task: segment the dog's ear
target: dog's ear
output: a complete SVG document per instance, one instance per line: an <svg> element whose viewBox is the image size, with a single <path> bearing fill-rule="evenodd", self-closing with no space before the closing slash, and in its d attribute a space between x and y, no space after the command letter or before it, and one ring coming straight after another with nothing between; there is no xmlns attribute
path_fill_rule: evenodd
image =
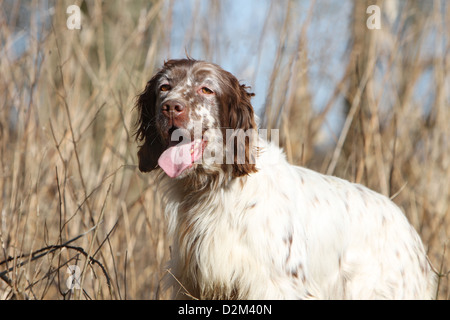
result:
<svg viewBox="0 0 450 320"><path fill-rule="evenodd" d="M136 107L138 111L138 117L136 125L136 140L143 143L139 148L138 154L139 162L139 170L142 172L149 172L157 168L159 158L165 148L157 131L156 126L156 88L159 74L158 72L147 84L143 92L137 96Z"/></svg>
<svg viewBox="0 0 450 320"><path fill-rule="evenodd" d="M225 135L227 138L227 146L234 146L225 152L233 154L226 159L232 158L233 176L235 177L244 176L257 171L255 163L256 152L257 130L253 108L251 104L251 98L255 95L247 91L247 86L239 84L239 82L234 76L227 72L225 73L228 83L221 99L222 107L222 122L225 128L232 130L232 134Z"/></svg>
<svg viewBox="0 0 450 320"><path fill-rule="evenodd" d="M143 145L140 146L137 154L139 161L139 170L142 172L150 172L157 168L159 156L163 153L165 148L163 146L160 142L149 143L149 139L146 139Z"/></svg>

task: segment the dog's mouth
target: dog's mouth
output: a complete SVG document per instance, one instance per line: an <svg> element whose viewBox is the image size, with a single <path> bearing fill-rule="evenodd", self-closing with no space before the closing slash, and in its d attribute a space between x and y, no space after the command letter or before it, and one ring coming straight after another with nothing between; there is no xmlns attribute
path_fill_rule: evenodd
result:
<svg viewBox="0 0 450 320"><path fill-rule="evenodd" d="M159 165L169 177L174 178L179 177L183 172L192 167L197 163L201 163L202 158L207 142L203 138L203 137L191 140L189 136L184 135L180 136L178 141L170 141L166 150L160 155L158 162ZM168 132L170 137L177 128L171 128Z"/></svg>

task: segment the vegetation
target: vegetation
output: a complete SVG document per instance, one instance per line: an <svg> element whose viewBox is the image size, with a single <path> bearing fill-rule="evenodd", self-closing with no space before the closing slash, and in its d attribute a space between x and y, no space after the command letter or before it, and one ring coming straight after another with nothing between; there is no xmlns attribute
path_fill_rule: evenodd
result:
<svg viewBox="0 0 450 320"><path fill-rule="evenodd" d="M221 63L224 56L231 53L220 34L229 18L229 2L192 1L192 11L184 17L189 21L182 30L172 30L176 1L76 1L82 12L82 30L68 30L66 8L75 1L42 1L25 2L0 0L0 245L0 299L164 299L168 295L159 291L162 275L171 276L164 266L170 255L170 246L156 188L151 175L143 175L137 169L136 145L133 135L136 115L133 111L134 98L165 58L180 57L174 50L172 34L176 32L182 48L195 58ZM304 11L298 1L266 1L268 9L259 29L237 35L253 45L255 55L248 57L232 71L245 83L255 85L253 75L239 74L245 64L252 64L268 82L260 114L263 128L280 128L280 140L291 162L361 183L392 198L403 210L422 238L440 280L437 298L446 300L450 294L449 282L450 258L447 248L450 225L450 47L448 30L450 7L445 1L377 1L382 13L382 29L373 31L366 28L366 9L373 1L358 0L344 2L351 7L350 17L342 18L348 29L344 53L339 57L343 72L337 75L323 57L335 56L335 47L312 57L311 24L327 14L336 1L312 1ZM322 104L317 106L317 75L329 81L333 89ZM269 68L261 62L269 49L275 49ZM316 30L314 42L325 41L331 35ZM69 290L71 279L79 279L81 289ZM20 43L13 40L22 37L25 48L19 51Z"/></svg>

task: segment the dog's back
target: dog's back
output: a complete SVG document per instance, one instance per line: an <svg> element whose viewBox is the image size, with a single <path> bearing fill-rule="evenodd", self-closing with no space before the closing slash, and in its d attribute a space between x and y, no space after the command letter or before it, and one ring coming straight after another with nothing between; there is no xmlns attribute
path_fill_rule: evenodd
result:
<svg viewBox="0 0 450 320"><path fill-rule="evenodd" d="M435 276L428 262L421 240L400 209L387 198L364 187L335 177L325 176L313 171L288 164L277 147L266 145L257 162L258 172L246 177L235 179L226 189L212 192L204 192L194 201L182 200L179 204L170 206L175 211L168 213L172 220L176 243L172 268L175 277L178 297L187 291L192 296L204 299L232 298L247 299L429 299L434 297ZM273 163L274 154L278 162Z"/></svg>

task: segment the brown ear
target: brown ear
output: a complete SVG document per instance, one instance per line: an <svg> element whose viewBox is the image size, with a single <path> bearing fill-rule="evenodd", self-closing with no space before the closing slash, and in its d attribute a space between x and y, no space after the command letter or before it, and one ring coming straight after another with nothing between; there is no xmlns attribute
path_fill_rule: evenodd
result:
<svg viewBox="0 0 450 320"><path fill-rule="evenodd" d="M142 172L149 172L157 168L159 158L165 148L158 133L155 125L156 123L156 109L155 105L156 101L156 83L159 76L158 72L147 84L145 89L137 98L136 107L138 110L139 116L136 125L136 140L143 143L139 148L138 154L139 162L139 170Z"/></svg>
<svg viewBox="0 0 450 320"><path fill-rule="evenodd" d="M225 101L222 101L223 111L222 118L224 126L228 129L233 129L232 135L226 135L228 139L233 139L233 142L228 141L227 146L234 146L233 150L227 150L227 152L232 152L233 164L233 176L236 177L244 176L257 171L255 163L256 151L255 147L257 137L256 132L257 128L254 117L254 111L251 102L251 98L255 94L247 92L245 85L240 85L237 79L228 72L229 80L231 85L229 88L230 92L224 92L224 97ZM243 160L241 154L244 154L245 158Z"/></svg>
<svg viewBox="0 0 450 320"><path fill-rule="evenodd" d="M142 146L141 145L137 154L139 161L139 170L142 172L150 172L155 169L156 169L158 164L158 160L160 156L165 149L161 143L149 143L149 140L146 140Z"/></svg>

